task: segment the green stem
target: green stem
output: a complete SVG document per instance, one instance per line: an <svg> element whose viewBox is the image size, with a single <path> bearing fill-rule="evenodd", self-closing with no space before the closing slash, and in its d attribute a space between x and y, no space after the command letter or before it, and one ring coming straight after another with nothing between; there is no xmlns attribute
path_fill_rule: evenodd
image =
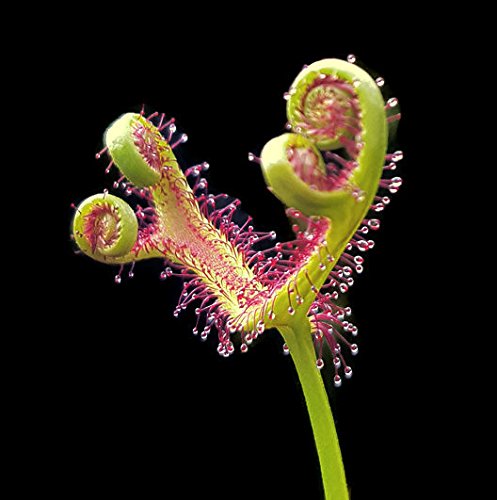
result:
<svg viewBox="0 0 497 500"><path fill-rule="evenodd" d="M348 500L349 498L341 453L337 434L327 394L319 371L316 366L316 356L308 321L301 321L296 325L278 327L289 349L301 383L308 410L320 463L324 490L326 500Z"/></svg>

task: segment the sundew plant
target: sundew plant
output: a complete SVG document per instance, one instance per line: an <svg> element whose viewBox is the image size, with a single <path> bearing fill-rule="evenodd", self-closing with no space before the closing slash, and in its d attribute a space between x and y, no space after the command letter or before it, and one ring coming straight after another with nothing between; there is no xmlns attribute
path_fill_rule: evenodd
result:
<svg viewBox="0 0 497 500"><path fill-rule="evenodd" d="M396 193L403 181L393 173L402 157L402 151L387 152L389 125L400 118L396 97L385 100L382 94L383 78L373 78L355 64L355 57L350 55L347 60L325 59L304 67L284 95L287 105L287 132L268 141L259 156L248 154L250 159L260 164L268 188L284 205L295 236L291 241L278 241L275 232L257 232L249 216L240 226L234 220L241 202L224 194L209 194L204 173L209 166L205 163L181 170L173 150L187 139L186 135L177 135L174 121L163 114L125 113L110 125L104 136L104 148L96 157L109 156L108 171L114 166L121 172L113 187L135 195L136 207L106 191L83 200L76 208L73 223L73 237L80 251L95 260L120 267L115 279L120 284L125 267L132 278L135 262L154 257L165 263L160 275L164 279L175 276L183 280L183 290L173 316L192 305L197 316L193 334L205 340L211 335L217 336L217 352L226 358L236 352L234 337L242 354L266 331L283 336L283 351L292 357L303 389L321 468L326 500L341 500L349 497L341 453L327 394L321 376L325 352L331 352L335 387L353 375L349 355L357 355L357 327L349 320L351 309L338 304L339 295L346 293L363 270L364 253L375 246L370 235L380 228L379 214L389 203L388 193Z"/></svg>

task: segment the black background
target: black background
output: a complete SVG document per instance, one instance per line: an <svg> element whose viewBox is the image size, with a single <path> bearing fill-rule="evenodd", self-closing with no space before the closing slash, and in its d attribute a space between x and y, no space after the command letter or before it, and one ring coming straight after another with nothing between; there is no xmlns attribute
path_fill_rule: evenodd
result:
<svg viewBox="0 0 497 500"><path fill-rule="evenodd" d="M194 314L190 309L176 320L172 315L181 286L178 280L159 281L160 262L137 264L134 279L114 284L116 270L74 254L69 235L71 204L112 185L117 173L104 174L105 163L95 161L106 126L126 111L159 110L177 118L178 130L189 134L189 141L177 151L184 167L205 160L212 166L207 174L211 193L225 192L242 200L242 211L253 216L258 230L276 230L281 237L290 235L282 207L266 189L258 166L247 161L247 151L259 152L266 141L284 131L285 105L282 95L302 66L325 57L345 58L349 52L382 77L400 102L403 115L398 132L398 145L406 153L399 172L405 183L384 214L374 250L367 257L366 268L349 295L359 332L359 355L351 361L355 376L337 391L331 386L332 370L324 369L353 498L402 498L398 491L420 487L418 453L432 418L426 401L425 383L432 367L421 332L425 325L421 292L426 277L419 265L423 226L419 223L426 184L421 168L429 160L418 144L426 96L420 96L417 70L426 54L421 48L406 44L408 35L373 36L365 42L343 39L330 33L314 34L311 41L253 26L212 32L207 26L178 35L168 31L152 35L141 29L128 30L126 35L97 28L99 44L85 45L76 33L66 33L67 54L54 57L52 93L59 118L57 169L57 247L53 274L45 280L57 280L57 292L50 296L49 330L33 344L43 355L43 366L33 384L38 419L32 433L41 443L34 456L35 466L44 467L44 457L49 454L49 473L40 475L47 488L71 496L76 493L140 497L193 498L201 496L220 498L322 498L319 467L304 402L290 358L282 355L282 342L276 331L268 331L245 356L239 353L226 360L217 355L215 338L203 343L191 334Z"/></svg>

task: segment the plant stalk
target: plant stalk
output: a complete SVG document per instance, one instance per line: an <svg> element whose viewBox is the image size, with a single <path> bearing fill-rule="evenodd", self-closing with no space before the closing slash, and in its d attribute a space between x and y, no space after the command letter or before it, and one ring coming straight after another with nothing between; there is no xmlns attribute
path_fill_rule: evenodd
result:
<svg viewBox="0 0 497 500"><path fill-rule="evenodd" d="M319 459L325 495L325 500L349 500L344 468L337 434L331 409L325 387L319 371L316 366L316 356L308 321L300 321L298 325L282 326L278 328L288 347L296 368L307 406Z"/></svg>

